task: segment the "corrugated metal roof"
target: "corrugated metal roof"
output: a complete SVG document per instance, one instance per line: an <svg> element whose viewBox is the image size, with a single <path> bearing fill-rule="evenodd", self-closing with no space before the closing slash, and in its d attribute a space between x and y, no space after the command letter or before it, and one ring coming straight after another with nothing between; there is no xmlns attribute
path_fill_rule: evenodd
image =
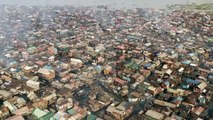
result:
<svg viewBox="0 0 213 120"><path fill-rule="evenodd" d="M164 115L160 113L153 110L148 110L146 113L146 115L156 119L158 120L163 119Z"/></svg>
<svg viewBox="0 0 213 120"><path fill-rule="evenodd" d="M40 118L48 113L38 108L36 108L32 111L34 112L32 113L35 117Z"/></svg>
<svg viewBox="0 0 213 120"><path fill-rule="evenodd" d="M48 113L41 118L41 120L51 120L49 119L53 117L55 113L51 112Z"/></svg>

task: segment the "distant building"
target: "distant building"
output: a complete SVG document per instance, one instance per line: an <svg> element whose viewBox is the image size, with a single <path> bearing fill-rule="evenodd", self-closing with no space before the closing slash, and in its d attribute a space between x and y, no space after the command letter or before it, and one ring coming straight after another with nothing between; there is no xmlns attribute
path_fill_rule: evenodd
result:
<svg viewBox="0 0 213 120"><path fill-rule="evenodd" d="M36 82L32 80L28 80L26 83L26 85L36 90L39 90L40 86L40 83L38 82Z"/></svg>
<svg viewBox="0 0 213 120"><path fill-rule="evenodd" d="M26 120L20 115L17 115L10 117L5 120Z"/></svg>
<svg viewBox="0 0 213 120"><path fill-rule="evenodd" d="M131 103L125 102L120 103L118 106L109 106L106 111L116 118L116 119L121 120L119 119L124 119L129 116L133 109L133 107Z"/></svg>
<svg viewBox="0 0 213 120"><path fill-rule="evenodd" d="M40 76L48 80L50 80L54 78L55 78L55 71L51 69L44 68L40 68L38 71L38 74L42 75Z"/></svg>
<svg viewBox="0 0 213 120"><path fill-rule="evenodd" d="M163 120L164 119L164 115L163 114L153 110L149 110L144 114L147 116L156 120ZM149 119L149 118L148 117L148 119Z"/></svg>

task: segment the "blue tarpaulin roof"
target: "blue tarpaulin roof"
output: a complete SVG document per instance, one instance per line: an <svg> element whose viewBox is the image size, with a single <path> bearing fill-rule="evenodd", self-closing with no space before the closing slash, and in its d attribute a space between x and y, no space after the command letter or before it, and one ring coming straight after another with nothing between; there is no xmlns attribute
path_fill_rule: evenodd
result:
<svg viewBox="0 0 213 120"><path fill-rule="evenodd" d="M213 75L209 75L208 78L211 78L209 79L213 78Z"/></svg>
<svg viewBox="0 0 213 120"><path fill-rule="evenodd" d="M186 79L187 84L188 83L197 84L200 82L198 80L188 79L190 78Z"/></svg>
<svg viewBox="0 0 213 120"><path fill-rule="evenodd" d="M181 62L184 64L190 64L192 62L188 60Z"/></svg>
<svg viewBox="0 0 213 120"><path fill-rule="evenodd" d="M183 89L188 89L189 87L189 85L185 85L183 84L181 85Z"/></svg>
<svg viewBox="0 0 213 120"><path fill-rule="evenodd" d="M183 99L182 97L178 97L174 99L173 102L180 101L184 100Z"/></svg>
<svg viewBox="0 0 213 120"><path fill-rule="evenodd" d="M189 54L191 57L195 55L194 53L189 53Z"/></svg>
<svg viewBox="0 0 213 120"><path fill-rule="evenodd" d="M142 66L146 67L149 67L153 64L149 63L147 63Z"/></svg>
<svg viewBox="0 0 213 120"><path fill-rule="evenodd" d="M50 69L48 70L52 69L52 67L48 65L47 65L43 68Z"/></svg>
<svg viewBox="0 0 213 120"><path fill-rule="evenodd" d="M165 85L170 85L170 82L167 81L163 83L167 84Z"/></svg>

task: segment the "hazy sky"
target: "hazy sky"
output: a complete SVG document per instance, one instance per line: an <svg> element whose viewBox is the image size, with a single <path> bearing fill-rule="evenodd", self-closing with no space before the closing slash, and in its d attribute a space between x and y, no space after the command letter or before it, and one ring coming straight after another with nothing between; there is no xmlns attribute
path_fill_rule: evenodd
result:
<svg viewBox="0 0 213 120"><path fill-rule="evenodd" d="M188 1L190 3L196 2L194 3L213 3L213 0L4 0L0 0L0 4L5 4L22 5L48 5L65 5L82 6L89 6L106 5L110 5L111 7L118 8L124 8L141 7L145 7L160 8L164 7L169 4L186 4L187 2Z"/></svg>

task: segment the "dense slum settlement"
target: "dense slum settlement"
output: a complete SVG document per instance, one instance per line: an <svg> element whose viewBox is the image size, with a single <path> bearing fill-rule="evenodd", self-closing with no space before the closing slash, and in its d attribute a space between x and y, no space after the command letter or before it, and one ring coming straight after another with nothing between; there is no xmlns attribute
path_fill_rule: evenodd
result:
<svg viewBox="0 0 213 120"><path fill-rule="evenodd" d="M151 9L113 10L101 7L91 8L86 7L80 8L69 6L60 7L14 6L1 5L0 10L0 48L1 52L0 57L0 119L9 120L79 120L83 119L92 120L160 120L207 120L213 117L213 49L213 18L212 14L200 12L184 11L174 11Z"/></svg>

